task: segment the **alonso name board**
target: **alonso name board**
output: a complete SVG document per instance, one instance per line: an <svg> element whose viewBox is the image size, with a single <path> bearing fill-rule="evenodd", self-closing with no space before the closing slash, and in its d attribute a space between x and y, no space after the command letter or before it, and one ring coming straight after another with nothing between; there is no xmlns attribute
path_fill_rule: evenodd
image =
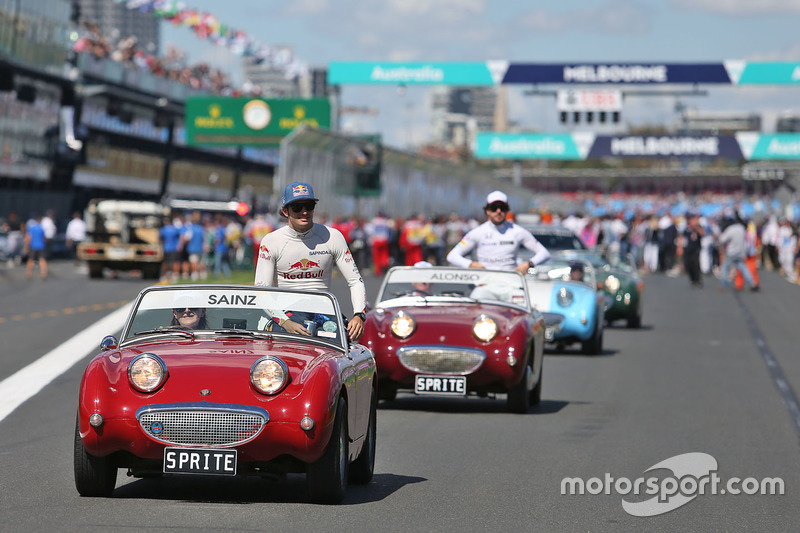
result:
<svg viewBox="0 0 800 533"><path fill-rule="evenodd" d="M187 99L185 109L186 144L191 146L196 145L239 146L245 145L264 146L278 146L283 137L299 126L304 125L315 128L330 129L331 119L331 104L326 98L310 99L262 99L202 96Z"/></svg>

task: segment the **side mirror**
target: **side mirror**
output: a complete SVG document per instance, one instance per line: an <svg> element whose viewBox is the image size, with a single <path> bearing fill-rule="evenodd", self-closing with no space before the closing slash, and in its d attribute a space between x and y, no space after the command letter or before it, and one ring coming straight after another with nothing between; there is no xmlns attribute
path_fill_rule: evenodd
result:
<svg viewBox="0 0 800 533"><path fill-rule="evenodd" d="M117 348L118 344L118 340L112 335L108 335L102 339L100 345L101 351L106 351Z"/></svg>

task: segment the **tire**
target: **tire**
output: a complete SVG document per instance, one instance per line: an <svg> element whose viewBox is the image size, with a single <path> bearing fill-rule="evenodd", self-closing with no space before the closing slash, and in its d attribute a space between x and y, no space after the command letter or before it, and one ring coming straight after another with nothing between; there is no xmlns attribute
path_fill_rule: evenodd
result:
<svg viewBox="0 0 800 533"><path fill-rule="evenodd" d="M156 264L147 264L142 268L143 278L146 279L160 279L161 268L161 264L160 263Z"/></svg>
<svg viewBox="0 0 800 533"><path fill-rule="evenodd" d="M540 369L540 373L539 378L536 384L530 393L530 405L533 406L538 405L541 401L541 397L543 377L543 364Z"/></svg>
<svg viewBox="0 0 800 533"><path fill-rule="evenodd" d="M377 394L373 388L370 407L369 424L364 445L358 457L351 463L349 473L349 481L354 484L365 485L373 479L376 445L377 398Z"/></svg>
<svg viewBox="0 0 800 533"><path fill-rule="evenodd" d="M307 466L307 488L310 499L315 503L332 504L339 503L343 498L347 484L349 460L347 423L347 404L344 398L339 398L331 437L325 452L319 460Z"/></svg>
<svg viewBox="0 0 800 533"><path fill-rule="evenodd" d="M590 339L582 343L582 353L589 355L599 355L602 351L602 337L603 335L602 328L598 326Z"/></svg>
<svg viewBox="0 0 800 533"><path fill-rule="evenodd" d="M385 384L378 384L378 399L382 401L394 401L396 398L398 392L396 387L387 383Z"/></svg>
<svg viewBox="0 0 800 533"><path fill-rule="evenodd" d="M81 440L76 419L74 447L74 475L76 488L81 496L96 497L105 497L110 496L116 486L117 469L107 457L95 457L86 452Z"/></svg>
<svg viewBox="0 0 800 533"><path fill-rule="evenodd" d="M527 372L532 370L526 367L526 371L523 375L519 383L510 389L507 394L507 409L509 412L521 414L527 413L530 407L530 401L531 397L530 393L527 389Z"/></svg>
<svg viewBox="0 0 800 533"><path fill-rule="evenodd" d="M89 270L89 277L92 279L101 279L102 277L104 265L101 263L94 262L90 262L88 266Z"/></svg>
<svg viewBox="0 0 800 533"><path fill-rule="evenodd" d="M631 329L637 329L641 327L641 315L637 314L635 316L629 317L627 323L627 327Z"/></svg>

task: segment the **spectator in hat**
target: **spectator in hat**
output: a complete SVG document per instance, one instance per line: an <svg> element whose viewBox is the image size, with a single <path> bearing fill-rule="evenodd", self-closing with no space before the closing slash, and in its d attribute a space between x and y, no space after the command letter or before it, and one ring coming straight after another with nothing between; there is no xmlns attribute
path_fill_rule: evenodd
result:
<svg viewBox="0 0 800 533"><path fill-rule="evenodd" d="M254 282L255 286L276 286L286 288L329 290L334 265L338 268L348 283L354 314L348 323L348 337L352 340L357 340L363 332L366 304L366 289L354 259L341 232L323 224L315 224L313 219L316 206L319 201L315 196L311 185L303 182L293 182L285 188L281 199L280 216L287 218L287 225L264 236L260 243ZM290 333L310 335L302 323L306 318L303 313L273 313L273 322Z"/></svg>
<svg viewBox="0 0 800 533"><path fill-rule="evenodd" d="M524 274L531 268L549 259L550 253L530 232L506 218L510 210L507 195L497 189L488 195L484 209L487 217L487 221L468 232L456 246L447 254L447 261L453 265L466 268L482 268L500 270L516 270ZM526 261L518 262L518 251L523 247L532 252L532 257ZM476 257L473 261L468 257L474 250Z"/></svg>

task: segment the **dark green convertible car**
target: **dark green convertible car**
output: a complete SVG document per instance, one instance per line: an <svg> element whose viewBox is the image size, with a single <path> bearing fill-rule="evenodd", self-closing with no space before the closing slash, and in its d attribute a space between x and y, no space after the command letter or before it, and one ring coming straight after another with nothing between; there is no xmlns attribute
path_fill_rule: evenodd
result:
<svg viewBox="0 0 800 533"><path fill-rule="evenodd" d="M621 255L598 251L569 250L560 252L558 255L570 258L580 258L588 260L594 267L599 289L604 290L606 303L604 317L609 325L617 320L626 320L628 328L637 328L641 327L644 282L639 273L634 260L630 254Z"/></svg>

